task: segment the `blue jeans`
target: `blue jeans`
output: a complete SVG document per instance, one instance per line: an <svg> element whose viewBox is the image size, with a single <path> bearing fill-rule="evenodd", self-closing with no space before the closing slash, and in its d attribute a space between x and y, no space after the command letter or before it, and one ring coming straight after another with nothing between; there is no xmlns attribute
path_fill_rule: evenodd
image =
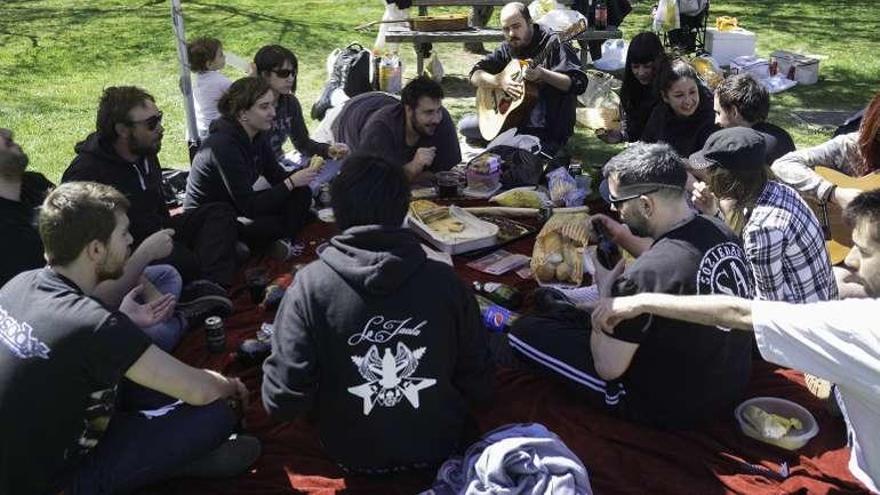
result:
<svg viewBox="0 0 880 495"><path fill-rule="evenodd" d="M113 415L107 430L92 453L88 455L74 473L66 491L67 495L125 493L174 477L182 468L212 451L224 442L234 430L238 419L236 414L227 404L225 400L219 400L204 406L180 405L166 415L150 419L139 413L131 412L118 412Z"/></svg>
<svg viewBox="0 0 880 495"><path fill-rule="evenodd" d="M186 322L177 313L167 320L142 330L148 335L156 346L169 353L177 346L186 328ZM182 279L178 271L170 265L153 265L145 268L144 275L156 288L161 294L171 294L179 298L182 288Z"/></svg>

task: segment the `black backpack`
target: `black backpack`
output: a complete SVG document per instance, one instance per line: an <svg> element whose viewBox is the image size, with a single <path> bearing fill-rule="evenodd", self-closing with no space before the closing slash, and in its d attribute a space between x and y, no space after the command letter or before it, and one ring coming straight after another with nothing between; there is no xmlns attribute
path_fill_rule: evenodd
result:
<svg viewBox="0 0 880 495"><path fill-rule="evenodd" d="M331 106L330 98L333 91L341 87L348 97L352 97L372 90L369 74L371 57L370 52L357 43L353 43L341 50L335 61L332 73L319 98L312 106L310 114L313 119L322 120L326 112Z"/></svg>
<svg viewBox="0 0 880 495"><path fill-rule="evenodd" d="M523 186L533 186L538 184L541 178L544 166L544 160L538 156L524 149L512 146L503 145L499 145L487 150L486 152L498 155L501 159L501 182L504 189Z"/></svg>

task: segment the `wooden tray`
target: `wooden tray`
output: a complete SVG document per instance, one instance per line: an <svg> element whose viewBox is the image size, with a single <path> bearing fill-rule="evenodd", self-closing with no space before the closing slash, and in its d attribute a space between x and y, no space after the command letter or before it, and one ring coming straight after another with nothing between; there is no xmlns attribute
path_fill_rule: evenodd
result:
<svg viewBox="0 0 880 495"><path fill-rule="evenodd" d="M468 16L464 14L443 14L441 15L417 16L409 18L411 30L416 31L428 32L441 31L457 31L469 29Z"/></svg>

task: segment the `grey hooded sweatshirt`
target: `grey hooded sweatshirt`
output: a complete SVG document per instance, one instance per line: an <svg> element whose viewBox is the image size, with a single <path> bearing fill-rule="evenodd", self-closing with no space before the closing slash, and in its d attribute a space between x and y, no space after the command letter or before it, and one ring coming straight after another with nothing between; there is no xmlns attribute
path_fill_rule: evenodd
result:
<svg viewBox="0 0 880 495"><path fill-rule="evenodd" d="M494 382L494 371L489 356L487 338L473 294L448 265L427 259L415 235L406 229L359 225L333 238L318 260L297 273L276 315L272 353L263 366L262 398L265 408L275 419L290 419L315 406L322 443L330 456L344 467L356 471L379 473L403 467L436 466L460 448L470 404L489 402Z"/></svg>

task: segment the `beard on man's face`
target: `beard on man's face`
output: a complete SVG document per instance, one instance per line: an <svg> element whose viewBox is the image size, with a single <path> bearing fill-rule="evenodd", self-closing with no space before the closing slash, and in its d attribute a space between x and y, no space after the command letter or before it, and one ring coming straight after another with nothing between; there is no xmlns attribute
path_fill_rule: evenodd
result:
<svg viewBox="0 0 880 495"><path fill-rule="evenodd" d="M647 218L639 212L627 215L627 217L623 220L633 234L639 237L646 237L650 238L651 234Z"/></svg>
<svg viewBox="0 0 880 495"><path fill-rule="evenodd" d="M0 177L10 179L20 179L26 169L29 162L29 157L23 152L17 153L10 150L0 150Z"/></svg>
<svg viewBox="0 0 880 495"><path fill-rule="evenodd" d="M132 154L141 157L145 157L158 154L161 148L162 136L161 134L155 141L147 142L142 142L136 139L129 141L129 149Z"/></svg>

